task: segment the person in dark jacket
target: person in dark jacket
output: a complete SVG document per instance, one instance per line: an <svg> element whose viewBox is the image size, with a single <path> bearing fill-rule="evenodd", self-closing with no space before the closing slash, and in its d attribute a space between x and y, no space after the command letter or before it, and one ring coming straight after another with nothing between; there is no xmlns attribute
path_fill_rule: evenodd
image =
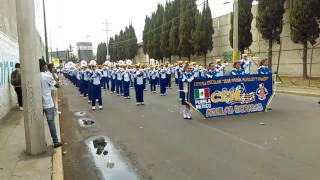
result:
<svg viewBox="0 0 320 180"><path fill-rule="evenodd" d="M20 111L23 111L23 101L22 97L21 80L20 63L16 63L15 65L15 69L11 74L11 85L14 86L15 91L17 95L18 102Z"/></svg>

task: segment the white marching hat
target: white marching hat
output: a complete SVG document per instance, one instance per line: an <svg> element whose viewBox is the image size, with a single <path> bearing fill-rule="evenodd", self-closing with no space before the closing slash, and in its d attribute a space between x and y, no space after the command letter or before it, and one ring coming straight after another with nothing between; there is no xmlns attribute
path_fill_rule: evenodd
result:
<svg viewBox="0 0 320 180"><path fill-rule="evenodd" d="M128 59L127 61L126 59L126 64L128 65L132 65L133 61L132 63L132 60Z"/></svg>
<svg viewBox="0 0 320 180"><path fill-rule="evenodd" d="M89 63L89 65L95 66L97 64L95 60L91 60Z"/></svg>
<svg viewBox="0 0 320 180"><path fill-rule="evenodd" d="M80 64L82 68L83 67L86 67L87 66L87 62L84 60L82 60Z"/></svg>
<svg viewBox="0 0 320 180"><path fill-rule="evenodd" d="M112 65L111 64L111 62L109 61L105 61L105 63L104 64L108 66Z"/></svg>
<svg viewBox="0 0 320 180"><path fill-rule="evenodd" d="M124 65L125 64L123 60L119 60L118 63L120 65Z"/></svg>

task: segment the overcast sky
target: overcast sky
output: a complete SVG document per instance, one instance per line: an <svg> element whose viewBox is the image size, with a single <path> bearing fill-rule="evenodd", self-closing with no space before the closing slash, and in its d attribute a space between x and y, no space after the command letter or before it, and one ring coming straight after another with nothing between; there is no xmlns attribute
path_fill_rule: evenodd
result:
<svg viewBox="0 0 320 180"><path fill-rule="evenodd" d="M155 11L158 3L165 4L166 0L46 0L49 46L50 48L52 44L54 51L57 47L62 50L67 48L69 43L75 45L76 42L83 41L87 41L87 35L88 37L88 41L93 42L94 46L96 47L98 43L106 40L105 24L106 18L111 23L109 26L110 32L108 33L112 36L117 33L127 25L132 23L136 31L138 42L142 42L142 33L144 26L145 15L151 15L151 12ZM233 3L225 4L222 3L232 0L209 0L213 16L216 17L231 12ZM206 0L197 0L197 5L202 3ZM197 8L202 9L202 5Z"/></svg>

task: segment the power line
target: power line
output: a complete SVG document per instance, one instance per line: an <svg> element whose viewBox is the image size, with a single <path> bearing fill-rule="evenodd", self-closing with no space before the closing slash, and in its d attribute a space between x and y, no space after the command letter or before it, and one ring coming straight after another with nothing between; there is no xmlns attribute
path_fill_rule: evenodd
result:
<svg viewBox="0 0 320 180"><path fill-rule="evenodd" d="M165 25L173 22L174 20L182 18L180 17L182 16L178 16L171 19L171 20L166 23L164 23L161 25L153 29L148 31L148 32L143 33L136 37L143 37L143 35L146 35L151 33L161 28ZM204 1L203 2L196 5L196 7L194 7L188 10L181 15L183 16L191 12L196 8L196 9L200 6L206 3L208 1L206 0ZM110 45L121 44L125 42L131 41L137 38L132 38L130 39L119 42L110 44Z"/></svg>

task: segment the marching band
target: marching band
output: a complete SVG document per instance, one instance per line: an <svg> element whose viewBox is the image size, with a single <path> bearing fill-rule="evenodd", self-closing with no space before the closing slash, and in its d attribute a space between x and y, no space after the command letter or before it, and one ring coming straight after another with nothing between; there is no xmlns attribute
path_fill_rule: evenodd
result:
<svg viewBox="0 0 320 180"><path fill-rule="evenodd" d="M101 89L110 91L110 94L116 94L117 96L121 96L125 99L130 99L130 88L135 88L136 106L144 105L144 93L147 89L146 84L150 84L150 93L157 94L157 85L160 85L160 96L166 96L168 88L171 88L172 74L174 74L175 83L178 88L179 100L184 107L183 114L183 119L192 119L190 111L190 106L188 102L188 86L194 79L205 78L209 79L219 77L226 76L226 67L229 63L223 63L219 58L214 62L210 63L206 68L195 63L192 63L180 61L175 64L163 63L165 64L147 65L138 64L133 65L131 60L123 61L118 61L118 63L114 63L107 61L102 65L97 65L96 61L93 60L88 63L82 60L80 64L75 64L71 62L67 63L63 70L65 77L71 81L79 90L80 96L86 98L91 105L92 111L96 110L96 102L98 102L99 108L101 111L103 109L103 105ZM234 62L233 67L230 73L230 76L243 76L251 73L252 60L245 56L242 60ZM261 60L257 69L257 74L266 74L271 73L266 64L267 59Z"/></svg>

